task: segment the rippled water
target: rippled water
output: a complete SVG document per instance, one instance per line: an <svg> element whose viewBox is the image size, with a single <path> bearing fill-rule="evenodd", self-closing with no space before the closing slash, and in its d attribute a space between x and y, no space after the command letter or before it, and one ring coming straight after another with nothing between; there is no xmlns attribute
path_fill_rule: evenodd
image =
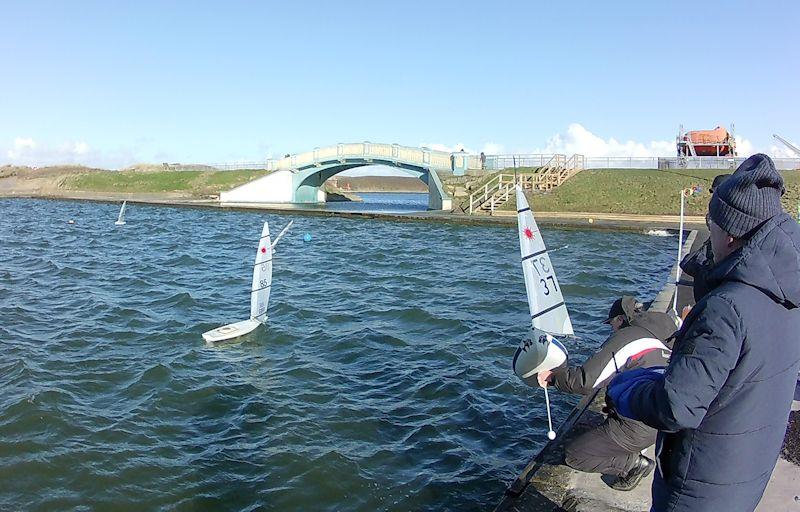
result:
<svg viewBox="0 0 800 512"><path fill-rule="evenodd" d="M522 385L509 369L512 355L529 322L514 228L296 216L293 230L280 243L276 257L269 325L240 343L216 348L204 345L200 333L222 324L246 318L255 240L265 219L277 230L291 217L261 213L129 205L126 227L114 227L118 204L0 199L0 508L0 510L488 510L498 501L504 489L547 437L542 393ZM581 359L606 336L601 321L611 300L623 292L651 298L665 280L673 257L673 239L625 233L545 230L549 247L570 246L552 254L580 340L570 343L574 358ZM556 420L563 419L576 398L554 394Z"/></svg>
<svg viewBox="0 0 800 512"><path fill-rule="evenodd" d="M423 211L427 210L428 198L428 193L403 193L359 192L355 193L363 200L352 202L331 202L320 205L304 205L299 208L306 209L323 209L328 211L343 212L361 211L385 213L402 213Z"/></svg>

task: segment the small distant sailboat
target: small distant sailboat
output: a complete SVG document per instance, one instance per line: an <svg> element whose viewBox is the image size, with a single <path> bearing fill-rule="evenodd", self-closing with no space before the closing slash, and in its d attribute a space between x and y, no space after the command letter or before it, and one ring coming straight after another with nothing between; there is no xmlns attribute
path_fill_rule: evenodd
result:
<svg viewBox="0 0 800 512"><path fill-rule="evenodd" d="M115 223L115 225L125 225L126 223L125 219L126 201L124 201L119 212L118 220Z"/></svg>
<svg viewBox="0 0 800 512"><path fill-rule="evenodd" d="M265 222L263 227L255 260L251 291L251 304L250 319L222 326L202 334L203 339L208 343L217 343L240 337L248 334L266 322L272 280L273 258L273 250L278 241L293 223L291 222L281 231L275 241L271 242L268 222Z"/></svg>
<svg viewBox="0 0 800 512"><path fill-rule="evenodd" d="M537 224L521 188L517 184L516 191L519 237L522 265L531 320L531 331L529 337L521 343L514 356L512 364L515 374L528 385L538 386L537 373L547 370L551 370L565 363L568 357L567 349L554 336L573 336L573 329L561 289ZM547 408L549 428L548 437L552 440L555 436L552 426L547 388L544 388Z"/></svg>

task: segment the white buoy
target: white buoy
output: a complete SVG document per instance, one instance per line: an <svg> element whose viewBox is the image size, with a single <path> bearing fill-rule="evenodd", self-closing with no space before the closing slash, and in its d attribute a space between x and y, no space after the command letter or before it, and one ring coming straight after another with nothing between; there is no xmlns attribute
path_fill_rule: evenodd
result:
<svg viewBox="0 0 800 512"><path fill-rule="evenodd" d="M69 224L75 224L75 221L71 219L66 222Z"/></svg>

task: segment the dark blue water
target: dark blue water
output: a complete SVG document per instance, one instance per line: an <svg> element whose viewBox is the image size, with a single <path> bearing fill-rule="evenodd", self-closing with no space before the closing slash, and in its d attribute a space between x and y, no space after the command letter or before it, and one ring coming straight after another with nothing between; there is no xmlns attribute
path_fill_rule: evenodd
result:
<svg viewBox="0 0 800 512"><path fill-rule="evenodd" d="M352 202L330 202L318 207L329 211L346 212L356 211L363 212L388 213L405 213L422 211L426 211L428 206L428 193L408 193L360 192L356 194L364 201Z"/></svg>
<svg viewBox="0 0 800 512"><path fill-rule="evenodd" d="M509 368L512 356L529 323L514 227L482 227L146 206L129 204L126 227L114 227L119 205L94 203L0 199L0 510L487 510L499 500L504 489L547 437L542 393L519 382ZM580 361L608 334L601 322L611 301L624 292L650 299L666 280L675 238L604 232L545 230L549 247L570 246L552 255L580 339L570 344L573 357ZM247 318L253 254L264 219L276 230L293 218L295 226L277 248L269 325L237 344L217 348L204 345L200 333L222 324ZM562 420L576 399L555 393L555 421Z"/></svg>

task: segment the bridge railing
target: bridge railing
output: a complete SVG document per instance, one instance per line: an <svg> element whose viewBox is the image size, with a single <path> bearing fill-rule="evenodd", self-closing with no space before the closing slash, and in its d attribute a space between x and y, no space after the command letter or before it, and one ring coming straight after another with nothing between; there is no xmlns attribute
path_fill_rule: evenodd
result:
<svg viewBox="0 0 800 512"><path fill-rule="evenodd" d="M278 159L270 159L259 162L240 162L209 164L210 166L223 170L245 169L290 170L311 166L321 162L350 158L377 159L402 162L438 170L451 170L451 154L456 161L456 168L464 168L459 163L462 158L467 160L466 168L476 171L482 169L480 156L466 153L453 153L425 148L412 147L395 144L361 142L359 143L345 143L324 147ZM583 169L670 169L675 168L706 169L734 169L747 157L637 157L584 157ZM523 167L545 167L555 154L508 154L506 155L485 155L485 163L483 167L486 171L493 171ZM778 170L789 170L800 169L800 158L773 158Z"/></svg>

